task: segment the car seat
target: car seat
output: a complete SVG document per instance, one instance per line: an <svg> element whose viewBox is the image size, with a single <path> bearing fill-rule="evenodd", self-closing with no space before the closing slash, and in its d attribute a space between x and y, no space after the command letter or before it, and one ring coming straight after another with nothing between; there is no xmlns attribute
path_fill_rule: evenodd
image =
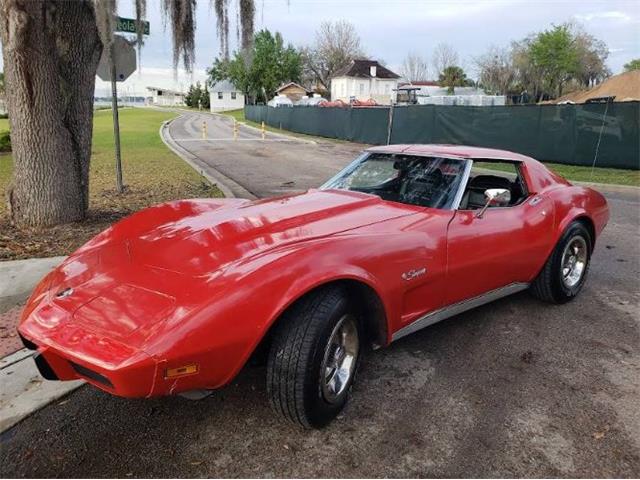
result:
<svg viewBox="0 0 640 480"><path fill-rule="evenodd" d="M486 201L484 193L486 189L497 188L505 189L512 193L513 193L513 185L511 181L504 177L493 175L479 175L472 178L468 184L459 208L462 209L474 209L481 208L485 205Z"/></svg>
<svg viewBox="0 0 640 480"><path fill-rule="evenodd" d="M423 206L430 206L442 187L443 181L443 173L438 169L426 173L422 172L416 175L414 172L408 172L399 193L400 201L404 203Z"/></svg>

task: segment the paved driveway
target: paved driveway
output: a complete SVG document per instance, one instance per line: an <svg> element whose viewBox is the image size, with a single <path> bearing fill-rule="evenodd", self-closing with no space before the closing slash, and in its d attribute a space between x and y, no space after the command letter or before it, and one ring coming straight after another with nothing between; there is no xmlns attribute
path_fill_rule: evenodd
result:
<svg viewBox="0 0 640 480"><path fill-rule="evenodd" d="M639 196L634 193L606 193L613 213L610 223L595 250L590 277L580 298L564 306L549 306L534 299L525 292L444 321L366 356L351 402L342 416L325 430L308 432L278 422L268 407L262 367L247 367L232 385L196 403L182 398L135 400L117 399L90 387L83 387L62 401L45 408L3 435L0 452L1 476L117 476L211 476L234 477L278 476L323 477L431 476L640 477L640 291ZM256 141L232 142L228 140L182 143L228 177L258 196L316 186L349 160L360 147L350 144ZM196 129L202 118L184 118L173 123L171 133L177 139ZM209 134L231 136L226 120L210 118Z"/></svg>

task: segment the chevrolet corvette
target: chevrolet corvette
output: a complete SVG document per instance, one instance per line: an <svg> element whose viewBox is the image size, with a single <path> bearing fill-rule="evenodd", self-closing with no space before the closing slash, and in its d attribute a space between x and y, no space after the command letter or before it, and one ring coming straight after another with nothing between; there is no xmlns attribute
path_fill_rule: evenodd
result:
<svg viewBox="0 0 640 480"><path fill-rule="evenodd" d="M605 198L593 189L573 185L530 157L505 151L452 145L396 145L370 148L320 188L297 194L261 200L223 199L181 200L154 206L123 219L87 242L40 282L27 302L18 329L24 345L31 350L42 377L51 380L83 379L102 390L124 397L144 397L205 392L227 385L251 358L265 352L267 394L276 413L304 427L323 427L345 407L363 350L382 347L411 333L472 308L526 289L544 301L560 304L573 299L584 286L594 245L610 216Z"/></svg>

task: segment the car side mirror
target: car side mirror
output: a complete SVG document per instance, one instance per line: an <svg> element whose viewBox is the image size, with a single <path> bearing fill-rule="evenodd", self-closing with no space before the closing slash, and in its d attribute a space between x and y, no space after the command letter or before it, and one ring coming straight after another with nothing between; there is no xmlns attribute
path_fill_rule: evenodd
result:
<svg viewBox="0 0 640 480"><path fill-rule="evenodd" d="M510 203L511 199L511 195L509 190L505 189L495 188L497 189L487 189L484 193L486 202L482 209L476 214L476 218L482 218L482 217L489 206L506 206Z"/></svg>

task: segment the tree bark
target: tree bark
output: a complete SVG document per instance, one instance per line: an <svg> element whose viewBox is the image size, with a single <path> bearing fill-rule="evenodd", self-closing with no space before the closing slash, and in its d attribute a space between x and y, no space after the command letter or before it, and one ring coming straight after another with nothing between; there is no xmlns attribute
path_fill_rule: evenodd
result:
<svg viewBox="0 0 640 480"><path fill-rule="evenodd" d="M14 167L12 182L7 192L9 209L13 221L19 226L41 227L81 220L87 213L89 186L88 178L92 136L93 100L96 72L102 49L97 28L93 3L89 0L0 0L0 35L3 45L7 108L10 122Z"/></svg>

